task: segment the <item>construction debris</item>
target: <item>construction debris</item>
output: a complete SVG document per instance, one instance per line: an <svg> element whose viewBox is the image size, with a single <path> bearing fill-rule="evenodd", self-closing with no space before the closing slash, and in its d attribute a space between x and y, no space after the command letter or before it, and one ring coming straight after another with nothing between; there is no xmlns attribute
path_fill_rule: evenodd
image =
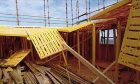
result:
<svg viewBox="0 0 140 84"><path fill-rule="evenodd" d="M0 79L1 84L6 84L4 83L9 84L78 84L85 83L83 84L87 84L91 83L82 78L63 68L59 66L54 66L48 67L35 64L30 62L24 61L23 65L22 66L18 65L17 67L11 68L12 67L4 68L0 68ZM24 69L21 69L22 68ZM69 73L66 73L67 72Z"/></svg>

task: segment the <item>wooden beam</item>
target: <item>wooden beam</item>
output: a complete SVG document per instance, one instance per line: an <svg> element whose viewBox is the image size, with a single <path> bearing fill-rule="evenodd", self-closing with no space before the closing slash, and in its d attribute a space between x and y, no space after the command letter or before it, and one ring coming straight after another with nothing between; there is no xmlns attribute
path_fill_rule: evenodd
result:
<svg viewBox="0 0 140 84"><path fill-rule="evenodd" d="M117 38L116 42L117 40L116 45L116 55L115 60L118 61L118 58L121 47L121 19L118 19L117 30ZM118 81L118 75L119 71L118 70L119 65L120 64L116 63L115 72L115 83L118 84L119 79Z"/></svg>
<svg viewBox="0 0 140 84"><path fill-rule="evenodd" d="M105 82L108 84L114 84L114 82L106 76L94 66L89 62L85 59L79 54L71 48L65 43L62 44L66 47L66 49L72 53L75 57L81 61L81 63L82 63L94 73L98 76Z"/></svg>
<svg viewBox="0 0 140 84"><path fill-rule="evenodd" d="M136 71L136 80L137 84L140 84L140 76L139 71Z"/></svg>
<svg viewBox="0 0 140 84"><path fill-rule="evenodd" d="M77 33L77 51L80 55L80 34L78 30ZM78 59L78 70L80 73L81 64L80 66L80 61Z"/></svg>
<svg viewBox="0 0 140 84"><path fill-rule="evenodd" d="M62 51L62 55L65 63L65 66L68 66L68 64L65 53Z"/></svg>
<svg viewBox="0 0 140 84"><path fill-rule="evenodd" d="M106 54L105 57L106 55L105 60L108 61L109 57L108 58L108 53L109 41L109 30L107 30L107 41L105 38L106 42L105 45L106 43Z"/></svg>
<svg viewBox="0 0 140 84"><path fill-rule="evenodd" d="M104 75L114 64L115 66L116 61L115 61L109 65L103 72ZM98 77L92 82L94 83L100 78Z"/></svg>
<svg viewBox="0 0 140 84"><path fill-rule="evenodd" d="M100 16L104 16L102 15L109 13L118 8L122 6L131 2L131 0L124 0L120 1L120 2L115 4L110 7L109 7L102 11L90 17L91 20L101 18Z"/></svg>
<svg viewBox="0 0 140 84"><path fill-rule="evenodd" d="M95 65L96 61L96 30L95 25L93 25L92 34L92 64Z"/></svg>

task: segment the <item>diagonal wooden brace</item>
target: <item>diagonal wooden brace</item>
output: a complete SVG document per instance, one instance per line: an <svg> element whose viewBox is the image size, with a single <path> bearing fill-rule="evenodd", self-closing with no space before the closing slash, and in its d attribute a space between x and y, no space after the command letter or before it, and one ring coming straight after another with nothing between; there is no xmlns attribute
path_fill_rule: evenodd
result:
<svg viewBox="0 0 140 84"><path fill-rule="evenodd" d="M105 75L94 66L89 62L85 59L79 54L70 47L65 43L63 43L64 47L66 47L66 49L74 55L77 59L81 61L81 63L82 63L89 69L99 77L108 84L116 84L114 82Z"/></svg>

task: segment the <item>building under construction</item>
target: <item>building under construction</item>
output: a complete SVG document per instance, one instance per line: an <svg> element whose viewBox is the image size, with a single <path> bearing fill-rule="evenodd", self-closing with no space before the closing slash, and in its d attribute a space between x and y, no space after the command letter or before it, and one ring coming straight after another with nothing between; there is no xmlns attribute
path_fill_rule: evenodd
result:
<svg viewBox="0 0 140 84"><path fill-rule="evenodd" d="M80 0L65 0L66 12L65 23L65 27L51 27L51 16L49 6L49 0L44 0L43 9L44 9L43 24L41 27L23 26L20 25L20 17L28 15L20 15L18 2L21 0L15 0L16 7L16 20L17 26L0 26L0 84L140 84L140 22L140 0L116 0L116 3L112 4L108 6L105 6L105 0L98 0L98 10L92 11L91 6L90 8L92 0L84 0L86 5L86 12L80 15L79 10L80 3L79 5ZM68 20L68 3L71 7L71 15L72 19ZM73 2L76 1L76 12L73 12ZM73 17L74 13L76 13L76 18ZM8 22L10 20L0 20ZM80 19L85 16L87 18ZM11 14L4 14L7 15L13 15ZM36 16L29 16L32 17L38 17ZM102 8L99 7L102 5ZM96 14L92 13L96 12Z"/></svg>

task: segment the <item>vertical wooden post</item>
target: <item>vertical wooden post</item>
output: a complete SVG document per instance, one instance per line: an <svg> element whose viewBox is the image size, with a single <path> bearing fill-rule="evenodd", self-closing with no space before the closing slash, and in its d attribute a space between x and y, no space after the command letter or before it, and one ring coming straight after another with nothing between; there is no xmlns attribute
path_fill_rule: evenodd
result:
<svg viewBox="0 0 140 84"><path fill-rule="evenodd" d="M78 30L77 33L77 51L80 55L80 34ZM78 59L78 71L80 71L81 65L80 66L80 61Z"/></svg>
<svg viewBox="0 0 140 84"><path fill-rule="evenodd" d="M32 42L30 40L29 43L31 51L31 60L35 61L33 60L35 60L33 54L33 49Z"/></svg>
<svg viewBox="0 0 140 84"><path fill-rule="evenodd" d="M113 34L114 42L114 46L115 58L116 56L116 30L117 29L113 28Z"/></svg>
<svg viewBox="0 0 140 84"><path fill-rule="evenodd" d="M66 42L68 45L68 33L66 33ZM68 53L66 51L66 60L67 58Z"/></svg>
<svg viewBox="0 0 140 84"><path fill-rule="evenodd" d="M92 64L95 65L96 53L96 30L95 25L93 25L92 34Z"/></svg>
<svg viewBox="0 0 140 84"><path fill-rule="evenodd" d="M84 38L85 40L85 32L82 32L82 47L81 45L82 49L82 55L84 58L84 54L85 50L84 52L85 43Z"/></svg>
<svg viewBox="0 0 140 84"><path fill-rule="evenodd" d="M66 66L68 66L68 64L64 51L62 51L62 55Z"/></svg>
<svg viewBox="0 0 140 84"><path fill-rule="evenodd" d="M65 63L67 75L68 75L69 83L70 84L71 84L71 81L70 76L68 72L68 64L64 51L62 51L62 55Z"/></svg>
<svg viewBox="0 0 140 84"><path fill-rule="evenodd" d="M118 60L119 53L121 48L120 49L121 41L121 21L122 20L118 19L117 30L117 36L116 49L116 58L115 58L117 62ZM118 70L119 70L118 66L119 68L119 64L117 63L116 62L115 73L115 83L118 84L118 80L119 82L118 78L119 74L118 76L119 72Z"/></svg>
<svg viewBox="0 0 140 84"><path fill-rule="evenodd" d="M136 80L137 84L140 84L140 78L139 71L136 71Z"/></svg>
<svg viewBox="0 0 140 84"><path fill-rule="evenodd" d="M109 30L107 30L107 41L105 37L106 43L106 55L105 60L108 61L109 57L108 56L108 52L109 40Z"/></svg>

